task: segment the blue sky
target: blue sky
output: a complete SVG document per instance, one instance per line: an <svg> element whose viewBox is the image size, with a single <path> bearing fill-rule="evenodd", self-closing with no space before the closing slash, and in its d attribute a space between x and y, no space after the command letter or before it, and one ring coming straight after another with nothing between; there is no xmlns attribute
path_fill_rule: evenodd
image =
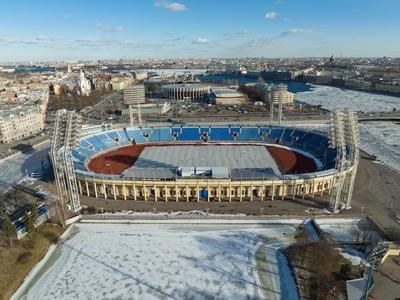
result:
<svg viewBox="0 0 400 300"><path fill-rule="evenodd" d="M3 0L0 22L0 61L59 60L137 58L245 57L261 56L268 57L293 57L341 55L346 56L400 56L400 0L303 0L176 0L166 1L162 0L106 1L99 0L35 1Z"/></svg>

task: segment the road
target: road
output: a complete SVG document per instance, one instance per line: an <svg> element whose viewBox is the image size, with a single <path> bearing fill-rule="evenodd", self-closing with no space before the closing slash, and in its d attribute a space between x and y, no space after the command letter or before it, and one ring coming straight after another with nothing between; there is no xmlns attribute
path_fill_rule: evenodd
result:
<svg viewBox="0 0 400 300"><path fill-rule="evenodd" d="M41 173L43 167L48 166L50 162L48 159L49 143L45 143L32 151L28 153L20 153L15 155L10 158L0 161L0 192L4 192L8 190L7 189L21 181L25 177L33 173Z"/></svg>

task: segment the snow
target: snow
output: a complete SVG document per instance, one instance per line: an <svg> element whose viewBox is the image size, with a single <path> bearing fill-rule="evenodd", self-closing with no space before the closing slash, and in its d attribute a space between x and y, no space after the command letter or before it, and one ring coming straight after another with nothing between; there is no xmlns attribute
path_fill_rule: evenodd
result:
<svg viewBox="0 0 400 300"><path fill-rule="evenodd" d="M345 248L337 248L337 249L343 257L350 261L352 265L360 265L361 262L364 256L362 253L354 249L347 247Z"/></svg>
<svg viewBox="0 0 400 300"><path fill-rule="evenodd" d="M314 105L320 105L324 108L330 110L338 108L340 109L349 108L356 111L369 112L385 112L392 111L393 108L400 109L400 97L391 96L344 89L329 86L315 85L310 84L312 90L304 92L299 92L295 94L295 99L301 101Z"/></svg>
<svg viewBox="0 0 400 300"><path fill-rule="evenodd" d="M360 236L357 236L359 232L365 230L366 233L365 236L368 239L379 240L380 238L378 233L369 228L367 219L361 218L356 218L342 219L338 218L330 219L327 218L323 219L317 219L315 220L318 225L323 232L329 237L335 241L342 242L350 242L348 243L356 242L360 242L361 238Z"/></svg>
<svg viewBox="0 0 400 300"><path fill-rule="evenodd" d="M376 155L379 159L387 165L399 171L400 171L400 125L393 122L374 121L374 122L361 123L359 126L360 136L360 145L363 150L370 154Z"/></svg>
<svg viewBox="0 0 400 300"><path fill-rule="evenodd" d="M79 224L75 225L79 232L62 244L59 256L35 283L27 293L27 299L93 299L100 298L113 299L120 298L147 299L171 298L176 299L257 299L261 298L274 299L298 299L296 286L285 257L277 250L293 242L294 225L208 225L138 224L134 225L122 224Z"/></svg>
<svg viewBox="0 0 400 300"><path fill-rule="evenodd" d="M229 217L246 216L246 215L241 213L233 214L222 214L208 213L203 211L197 210L186 211L168 212L138 212L130 210L120 210L122 211L114 212L108 212L101 214L104 215L111 215L115 216L126 215L134 216L157 217L166 217L187 216L191 216L189 217L198 216L202 216L225 217Z"/></svg>

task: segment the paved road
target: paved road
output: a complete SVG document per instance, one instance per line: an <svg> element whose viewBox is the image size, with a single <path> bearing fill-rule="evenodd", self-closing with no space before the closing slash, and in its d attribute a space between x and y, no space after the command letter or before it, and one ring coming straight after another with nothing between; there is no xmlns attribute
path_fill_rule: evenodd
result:
<svg viewBox="0 0 400 300"><path fill-rule="evenodd" d="M27 174L29 175L34 172L36 173L42 171L42 166L50 165L47 154L49 150L49 144L47 143L36 148L32 152L26 153L21 153L14 156L5 160L0 161L0 192L6 191L9 187L14 185L23 179Z"/></svg>

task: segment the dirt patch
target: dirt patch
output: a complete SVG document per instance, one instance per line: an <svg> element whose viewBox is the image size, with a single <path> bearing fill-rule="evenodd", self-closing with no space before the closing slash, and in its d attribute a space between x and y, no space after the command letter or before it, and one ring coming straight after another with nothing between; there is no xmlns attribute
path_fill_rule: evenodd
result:
<svg viewBox="0 0 400 300"><path fill-rule="evenodd" d="M10 247L6 242L6 238L3 236L0 237L0 264L1 268L0 277L0 299L9 299L21 284L26 276L31 270L45 255L50 245L54 239L48 237L58 237L63 233L66 228L63 228L49 224L43 224L34 235L35 242L32 248L27 248L27 237L17 242L15 242L13 247Z"/></svg>
<svg viewBox="0 0 400 300"><path fill-rule="evenodd" d="M288 259L291 268L296 280L301 298L304 299L346 299L346 281L353 279L360 278L362 270L359 266L354 266L348 261L331 245L325 239L321 239L316 242L307 243L303 240L302 242L292 245L283 250L284 253Z"/></svg>

